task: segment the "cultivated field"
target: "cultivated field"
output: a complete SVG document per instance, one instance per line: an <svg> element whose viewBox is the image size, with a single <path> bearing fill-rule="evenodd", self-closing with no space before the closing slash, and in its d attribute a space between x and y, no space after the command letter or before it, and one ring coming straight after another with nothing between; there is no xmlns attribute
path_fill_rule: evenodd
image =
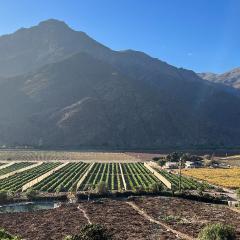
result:
<svg viewBox="0 0 240 240"><path fill-rule="evenodd" d="M136 156L131 155L120 152L83 152L60 151L41 151L21 150L0 150L0 161L5 161L9 160L18 161L75 161L98 162L131 162L142 161L141 159Z"/></svg>
<svg viewBox="0 0 240 240"><path fill-rule="evenodd" d="M220 169L200 168L202 169L191 169L183 170L183 174L192 177L209 182L209 183L224 187L236 189L236 188L240 188L240 168Z"/></svg>
<svg viewBox="0 0 240 240"><path fill-rule="evenodd" d="M240 227L239 229L240 214L231 210L226 206L220 205L208 204L175 198L157 197L143 197L132 200L102 200L101 202L87 201L81 202L76 205L63 206L53 210L44 210L36 212L23 213L1 214L0 222L0 226L12 233L17 234L27 240L38 239L38 240L55 239L63 239L64 236L70 234L77 234L83 225L89 223L81 210L84 210L91 223L99 223L105 225L113 235L113 239L134 239L143 240L147 239L152 240L158 239L163 240L167 240L188 239L181 236L181 233L187 235L189 239L195 238L199 232L206 224L220 222L233 225L236 228L238 240L240 237Z"/></svg>
<svg viewBox="0 0 240 240"><path fill-rule="evenodd" d="M197 181L192 179L192 178L182 176L181 178L182 188L182 189L189 190L193 190L197 189L202 186L204 186L204 188L206 188L210 189L212 187L209 184L205 183L201 183ZM167 172L168 171L162 170L156 170L169 181L170 181L173 187L173 188L178 189L179 185L180 179L179 175Z"/></svg>
<svg viewBox="0 0 240 240"><path fill-rule="evenodd" d="M104 182L108 191L116 191L126 191L149 190L153 184L165 183L142 163L141 162L129 163L104 163L68 162L63 162L55 161L51 162L47 161L43 162L38 162L19 162L4 166L4 164L0 170L0 190L8 190L16 192L26 191L30 187L40 192L46 192L50 193L61 192L71 192L94 191L100 182ZM209 185L200 183L190 178L182 177L182 188L192 190L197 189L203 184L206 188ZM179 178L176 174L171 174L163 170L157 170L161 175L171 183L173 188L177 189L179 185Z"/></svg>

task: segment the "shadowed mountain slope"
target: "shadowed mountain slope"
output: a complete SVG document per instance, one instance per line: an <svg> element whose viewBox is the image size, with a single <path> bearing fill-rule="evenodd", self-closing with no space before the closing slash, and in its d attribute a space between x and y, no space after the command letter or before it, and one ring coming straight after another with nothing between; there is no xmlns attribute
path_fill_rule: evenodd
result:
<svg viewBox="0 0 240 240"><path fill-rule="evenodd" d="M201 79L192 71L177 68L143 53L131 50L117 52L105 47L89 37L85 33L73 31L64 23L54 20L48 20L33 28L20 30L13 34L0 38L0 53L6 49L5 58L0 54L0 75L5 77L0 79L0 144L17 145L29 144L34 146L80 148L149 148L207 146L227 146L240 145L240 120L239 95L231 93L228 89Z"/></svg>

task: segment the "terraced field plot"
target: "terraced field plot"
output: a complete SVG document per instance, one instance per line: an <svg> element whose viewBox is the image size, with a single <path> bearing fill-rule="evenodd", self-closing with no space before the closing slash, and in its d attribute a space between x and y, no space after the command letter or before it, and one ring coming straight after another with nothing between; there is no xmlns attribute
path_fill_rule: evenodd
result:
<svg viewBox="0 0 240 240"><path fill-rule="evenodd" d="M60 165L62 163L53 162L55 163L44 163L39 166L33 168L20 173L17 173L9 177L0 180L0 190L9 190L18 192L21 191L22 186L34 179L35 179L40 176L56 167Z"/></svg>
<svg viewBox="0 0 240 240"><path fill-rule="evenodd" d="M85 191L89 189L94 189L99 182L105 182L109 190L121 190L124 188L119 163L95 163L93 167L83 182L80 186L79 191Z"/></svg>
<svg viewBox="0 0 240 240"><path fill-rule="evenodd" d="M211 186L206 183L200 183L197 181L196 181L193 179L182 176L181 180L182 184L182 188L188 190L192 190L197 189L202 186L204 186L206 188L211 188ZM171 173L168 172L164 170L157 170L160 174L166 178L172 184L173 188L177 188L179 187L179 183L180 179L179 175L178 175Z"/></svg>
<svg viewBox="0 0 240 240"><path fill-rule="evenodd" d="M139 188L143 188L146 189L150 187L153 183L161 183L159 179L152 174L148 169L144 167L143 163L129 163L127 164L121 164L123 172L127 187L127 190L135 190Z"/></svg>
<svg viewBox="0 0 240 240"><path fill-rule="evenodd" d="M33 187L35 190L47 192L57 192L55 191L67 192L75 189L79 180L80 180L84 173L86 172L90 165L86 163L70 163L68 164L40 182Z"/></svg>
<svg viewBox="0 0 240 240"><path fill-rule="evenodd" d="M18 163L15 163L12 165L5 168L0 169L0 176L4 175L17 170L27 167L33 164L34 163L28 162L22 162Z"/></svg>

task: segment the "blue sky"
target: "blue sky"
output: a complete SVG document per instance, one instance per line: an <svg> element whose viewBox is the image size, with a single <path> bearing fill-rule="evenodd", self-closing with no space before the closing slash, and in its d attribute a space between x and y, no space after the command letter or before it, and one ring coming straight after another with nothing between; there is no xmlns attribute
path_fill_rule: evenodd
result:
<svg viewBox="0 0 240 240"><path fill-rule="evenodd" d="M74 29L83 31L98 41L116 50L131 49L140 50L176 66L191 69L198 72L207 71L222 73L235 67L240 67L240 0L234 0L119 0L36 0L32 1L28 0L0 0L0 35L10 33L21 27L28 27L34 25L43 20L53 18L63 20L70 25Z"/></svg>

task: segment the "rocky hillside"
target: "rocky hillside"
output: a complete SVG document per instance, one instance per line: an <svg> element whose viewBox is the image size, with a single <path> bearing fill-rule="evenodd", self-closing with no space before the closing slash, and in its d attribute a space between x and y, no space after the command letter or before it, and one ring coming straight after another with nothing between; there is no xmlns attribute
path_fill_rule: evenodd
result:
<svg viewBox="0 0 240 240"><path fill-rule="evenodd" d="M204 79L217 83L220 83L229 86L239 89L240 89L240 68L236 68L228 72L222 74L206 73L200 73L199 76Z"/></svg>

